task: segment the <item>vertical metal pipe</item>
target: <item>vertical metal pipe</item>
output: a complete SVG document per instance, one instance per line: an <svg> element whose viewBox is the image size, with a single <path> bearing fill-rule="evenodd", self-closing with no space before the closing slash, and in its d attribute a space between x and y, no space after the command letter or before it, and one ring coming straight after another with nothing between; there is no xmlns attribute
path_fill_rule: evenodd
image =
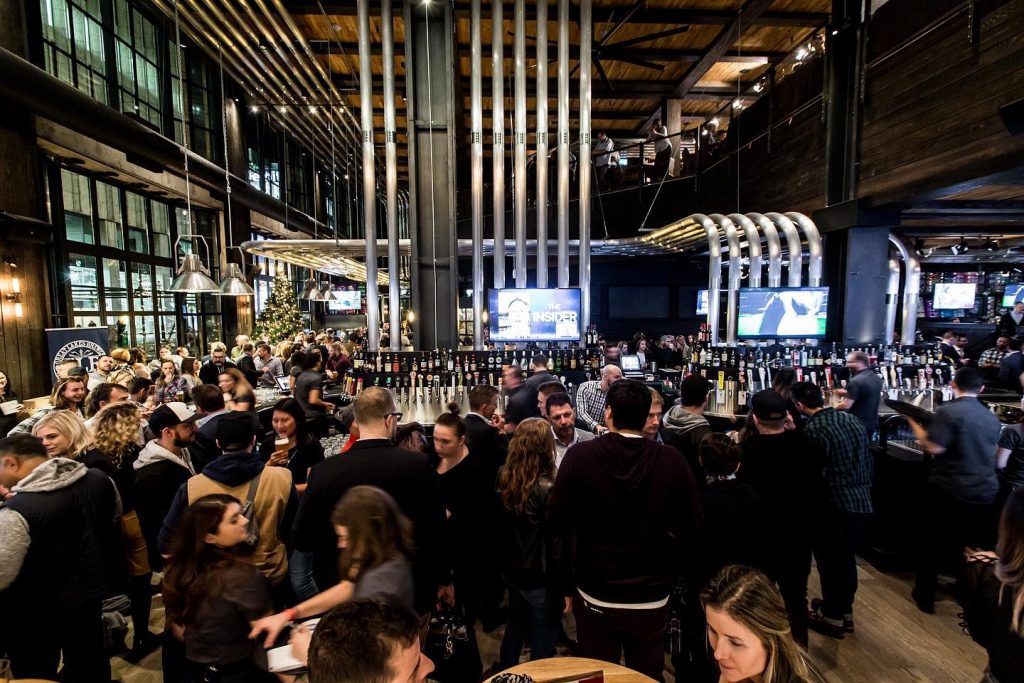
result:
<svg viewBox="0 0 1024 683"><path fill-rule="evenodd" d="M786 239L789 262L787 287L800 287L802 282L802 271L803 259L801 242L798 230L792 220L781 214L772 212L765 214L782 232Z"/></svg>
<svg viewBox="0 0 1024 683"><path fill-rule="evenodd" d="M749 288L757 288L761 287L762 265L762 253L759 234L756 226L751 219L744 215L736 213L728 216L731 221L743 230L747 243L747 250L749 258L748 283Z"/></svg>
<svg viewBox="0 0 1024 683"><path fill-rule="evenodd" d="M558 243L557 262L558 288L568 288L570 283L569 272L569 166L570 159L569 134L569 12L570 0L558 0L558 94L557 183L558 204L557 209L557 237Z"/></svg>
<svg viewBox="0 0 1024 683"><path fill-rule="evenodd" d="M362 136L362 157L364 232L365 243L367 318L367 335L369 351L379 351L379 304L377 266L375 167L372 89L372 72L370 58L369 15L369 0L357 0L358 44L360 75L360 101Z"/></svg>
<svg viewBox="0 0 1024 683"><path fill-rule="evenodd" d="M718 227L708 216L701 214L692 214L686 219L694 221L701 225L704 229L709 251L709 272L707 321L712 345L718 345L719 339L720 298L721 280L721 242Z"/></svg>
<svg viewBox="0 0 1024 683"><path fill-rule="evenodd" d="M381 0L383 83L384 95L385 159L386 205L388 246L390 347L392 351L401 351L401 325L400 282L397 177L397 154L393 33L392 10L392 0Z"/></svg>
<svg viewBox="0 0 1024 683"><path fill-rule="evenodd" d="M738 297L741 278L741 258L739 238L735 224L728 218L720 214L711 214L707 216L718 226L719 230L725 237L727 242L729 263L728 276L726 338L726 343L730 346L735 346L737 342L738 314Z"/></svg>
<svg viewBox="0 0 1024 683"><path fill-rule="evenodd" d="M482 66L481 43L481 0L471 0L471 143L470 147L471 167L472 269L473 346L475 350L483 350L483 327L482 314L484 308L483 195L482 102L482 87L481 76Z"/></svg>
<svg viewBox="0 0 1024 683"><path fill-rule="evenodd" d="M537 208L536 227L537 242L536 253L536 283L538 288L546 288L548 284L547 218L548 214L548 146L547 135L548 131L547 40L547 30L548 0L538 0L537 7L535 36L536 40L536 150L535 165L537 185L536 190L536 204Z"/></svg>
<svg viewBox="0 0 1024 683"><path fill-rule="evenodd" d="M808 265L808 274L807 281L809 286L816 287L821 286L823 253L820 234L815 224L806 215L796 212L788 212L784 214L795 223L804 234L807 243L808 255L807 261Z"/></svg>
<svg viewBox="0 0 1024 683"><path fill-rule="evenodd" d="M747 217L753 221L764 235L769 258L767 287L781 287L781 244L776 226L765 216L759 213L747 213Z"/></svg>
<svg viewBox="0 0 1024 683"><path fill-rule="evenodd" d="M591 103L592 92L591 73L592 9L591 0L580 0L580 121L578 161L579 181L579 283L581 291L581 332L589 327L591 298L590 293L590 235L592 162L591 157Z"/></svg>
<svg viewBox="0 0 1024 683"><path fill-rule="evenodd" d="M901 272L900 263L895 250L892 249L888 264L888 273L886 297L885 344L890 346L894 340L897 309L899 304L899 296Z"/></svg>
<svg viewBox="0 0 1024 683"><path fill-rule="evenodd" d="M526 151L527 126L526 105L526 97L525 0L515 0L514 9L514 110L515 117L514 144L514 211L515 257L514 276L516 288L525 288L527 284L527 241L526 218L527 214Z"/></svg>
<svg viewBox="0 0 1024 683"><path fill-rule="evenodd" d="M916 340L916 332L921 270L920 263L914 251L900 237L890 234L889 241L894 244L899 252L904 264L903 283L903 303L901 333L901 345L913 345Z"/></svg>
<svg viewBox="0 0 1024 683"><path fill-rule="evenodd" d="M503 41L503 0L492 0L492 123L493 133L492 166L493 216L494 234L493 275L495 288L505 288L505 231L504 227L505 207L505 190L504 169L505 157L504 124L503 75L504 70Z"/></svg>

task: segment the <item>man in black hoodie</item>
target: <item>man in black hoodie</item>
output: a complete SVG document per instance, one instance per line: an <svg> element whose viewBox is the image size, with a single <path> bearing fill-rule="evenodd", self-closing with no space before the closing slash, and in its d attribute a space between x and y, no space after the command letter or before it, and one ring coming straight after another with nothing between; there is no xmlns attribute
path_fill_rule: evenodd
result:
<svg viewBox="0 0 1024 683"><path fill-rule="evenodd" d="M574 570L575 580L574 612L577 620L579 656L617 663L624 653L626 666L662 681L669 592L679 566L679 550L701 520L700 504L692 472L679 452L642 436L652 400L649 390L640 382L621 380L609 388L604 417L610 433L600 438L576 444L564 457L548 504L547 518L554 532L566 538L575 534Z"/></svg>
<svg viewBox="0 0 1024 683"><path fill-rule="evenodd" d="M708 421L703 414L707 405L709 393L714 385L702 375L694 373L689 375L682 380L679 387L680 401L665 414L663 420L665 437L667 444L677 449L684 455L696 478L698 487L703 488L705 484L704 473L699 461L699 448L701 442L712 430Z"/></svg>

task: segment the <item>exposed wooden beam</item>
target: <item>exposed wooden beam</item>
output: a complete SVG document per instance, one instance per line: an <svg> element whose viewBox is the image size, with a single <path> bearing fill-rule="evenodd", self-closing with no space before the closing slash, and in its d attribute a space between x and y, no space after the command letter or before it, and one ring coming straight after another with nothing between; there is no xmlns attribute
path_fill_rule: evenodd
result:
<svg viewBox="0 0 1024 683"><path fill-rule="evenodd" d="M722 30L703 55L687 72L681 80L665 99L685 99L707 73L733 46L741 35L741 29L748 29L759 21L773 0L746 0L739 12L735 13L730 23ZM637 133L644 132L658 115L661 108L660 105L638 129Z"/></svg>
<svg viewBox="0 0 1024 683"><path fill-rule="evenodd" d="M736 12L725 10L655 8L643 8L636 11L630 19L630 24L672 25L685 24L708 25L729 25L735 17ZM772 11L762 13L761 25L780 27L815 27L823 25L828 19L828 13ZM293 15L313 15L323 17L319 6L316 2L284 0L285 7ZM617 22L626 8L594 7L593 18L595 24L612 24ZM327 14L333 16L355 16L355 3L335 2L322 3ZM456 12L468 14L470 10L469 2L459 0L453 4ZM526 10L526 20L536 20L536 5L527 5ZM572 21L578 22L578 7L573 6L570 11ZM370 13L379 16L379 5L370 8Z"/></svg>

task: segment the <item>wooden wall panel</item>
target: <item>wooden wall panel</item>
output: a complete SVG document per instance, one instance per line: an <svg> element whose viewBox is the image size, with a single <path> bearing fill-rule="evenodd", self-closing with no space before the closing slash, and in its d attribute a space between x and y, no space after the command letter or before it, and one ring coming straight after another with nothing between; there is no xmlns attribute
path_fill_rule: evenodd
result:
<svg viewBox="0 0 1024 683"><path fill-rule="evenodd" d="M1004 0L1000 2L979 3L980 29L976 43L968 43L967 14L962 12L896 54L867 70L861 134L858 195L877 204L907 199L1020 165L1024 159L1024 136L1010 136L999 115L1000 106L1024 97L1024 0Z"/></svg>

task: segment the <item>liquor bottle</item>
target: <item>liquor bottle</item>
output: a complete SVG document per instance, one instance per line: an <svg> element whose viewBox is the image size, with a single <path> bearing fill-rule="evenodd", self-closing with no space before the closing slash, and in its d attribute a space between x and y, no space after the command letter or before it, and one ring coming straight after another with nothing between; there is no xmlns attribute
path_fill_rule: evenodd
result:
<svg viewBox="0 0 1024 683"><path fill-rule="evenodd" d="M574 349L571 353L570 361L570 370L577 370L577 359L578 351Z"/></svg>
<svg viewBox="0 0 1024 683"><path fill-rule="evenodd" d="M396 374L401 373L401 365L398 354L392 354L392 372Z"/></svg>
<svg viewBox="0 0 1024 683"><path fill-rule="evenodd" d="M454 361L452 349L448 349L447 361L446 366L448 372L451 373L454 369Z"/></svg>

